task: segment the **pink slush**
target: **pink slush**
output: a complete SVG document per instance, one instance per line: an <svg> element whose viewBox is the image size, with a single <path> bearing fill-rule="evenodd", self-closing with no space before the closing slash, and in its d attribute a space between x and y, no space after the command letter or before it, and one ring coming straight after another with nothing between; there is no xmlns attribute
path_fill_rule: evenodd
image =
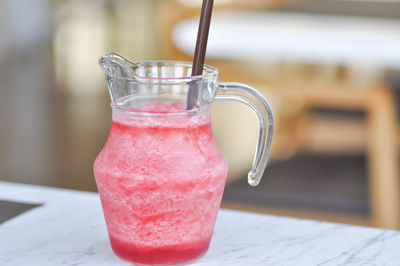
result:
<svg viewBox="0 0 400 266"><path fill-rule="evenodd" d="M112 247L115 253L122 258L135 262L153 264L178 263L194 259L205 253L208 249L226 181L228 166L214 139L211 126L210 114L159 116L147 116L135 115L114 111L111 130L107 142L95 161L94 171ZM155 112L173 113L184 112L183 107L176 104L172 105L157 103L151 103L139 109L150 113Z"/></svg>

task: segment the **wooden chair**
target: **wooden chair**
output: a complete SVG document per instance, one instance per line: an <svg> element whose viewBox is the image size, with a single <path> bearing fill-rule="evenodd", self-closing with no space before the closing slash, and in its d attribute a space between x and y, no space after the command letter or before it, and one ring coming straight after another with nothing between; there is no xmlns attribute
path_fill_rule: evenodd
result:
<svg viewBox="0 0 400 266"><path fill-rule="evenodd" d="M301 107L297 112L296 122L291 133L291 151L286 150L283 146L275 148L273 156L278 157L283 153L310 149L316 145L309 137L309 125L313 122L310 115L312 109L318 107L354 110L364 110L367 116L366 123L365 140L362 144L367 155L369 179L370 199L372 209L371 218L371 224L378 227L394 229L399 229L400 208L399 203L399 190L398 147L397 136L398 128L393 97L389 88L384 84L374 84L366 88L360 89L355 86L345 82L338 82L332 79L329 83L314 82L297 80L290 81L281 77L267 77L261 73L246 73L243 68L231 61L209 60L208 64L215 65L220 71L220 80L243 82L252 85L263 92L267 88L285 99L294 98L301 102ZM165 53L168 59L191 61L191 56L183 53L173 44L170 37L173 27L177 22L198 14L198 10L193 9L180 11L170 13L160 26L167 42ZM346 143L346 138L341 138L345 147ZM276 138L279 139L279 125Z"/></svg>

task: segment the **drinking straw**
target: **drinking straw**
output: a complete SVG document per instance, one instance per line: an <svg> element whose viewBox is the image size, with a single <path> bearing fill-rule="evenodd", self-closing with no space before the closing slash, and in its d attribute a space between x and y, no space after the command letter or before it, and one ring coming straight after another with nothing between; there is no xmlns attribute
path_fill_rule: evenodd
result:
<svg viewBox="0 0 400 266"><path fill-rule="evenodd" d="M209 31L212 12L213 4L214 0L203 0L201 14L199 24L197 37L193 63L192 71L191 75L194 76L201 75L203 71L203 67L204 63L207 44ZM187 99L187 110L192 109L196 105L198 97L199 92L199 88L193 84L190 84Z"/></svg>

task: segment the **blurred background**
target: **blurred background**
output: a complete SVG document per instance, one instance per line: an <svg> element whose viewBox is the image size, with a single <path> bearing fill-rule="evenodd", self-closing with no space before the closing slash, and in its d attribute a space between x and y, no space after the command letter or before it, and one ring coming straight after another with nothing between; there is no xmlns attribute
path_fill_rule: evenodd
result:
<svg viewBox="0 0 400 266"><path fill-rule="evenodd" d="M213 127L216 138L230 165L229 177L222 204L226 208L388 228L399 229L399 202L398 117L400 78L400 1L270 0L215 0L215 4L206 63L219 68L221 81L235 81L252 85L268 99L274 111L276 128L271 159L262 183L254 189L247 184L247 176L255 150L258 126L255 115L245 105L219 102L213 105ZM109 51L116 51L133 60L166 59L192 61L201 0L30 0L0 0L0 180L91 191L97 191L91 165L105 142L111 123L111 110L104 76L96 60Z"/></svg>

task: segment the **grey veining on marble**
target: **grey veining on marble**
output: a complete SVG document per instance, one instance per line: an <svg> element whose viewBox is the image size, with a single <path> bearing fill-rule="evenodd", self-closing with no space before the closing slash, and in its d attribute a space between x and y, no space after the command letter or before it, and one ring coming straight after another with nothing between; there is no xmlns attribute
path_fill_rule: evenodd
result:
<svg viewBox="0 0 400 266"><path fill-rule="evenodd" d="M400 266L400 232L370 228L281 217L225 210L220 210L211 245L206 255L190 265L282 265L286 266L297 265L373 265ZM0 225L0 266L14 266L95 265L134 265L116 257L110 247L99 199L97 194L0 182L0 200L12 200L33 203L43 204Z"/></svg>

